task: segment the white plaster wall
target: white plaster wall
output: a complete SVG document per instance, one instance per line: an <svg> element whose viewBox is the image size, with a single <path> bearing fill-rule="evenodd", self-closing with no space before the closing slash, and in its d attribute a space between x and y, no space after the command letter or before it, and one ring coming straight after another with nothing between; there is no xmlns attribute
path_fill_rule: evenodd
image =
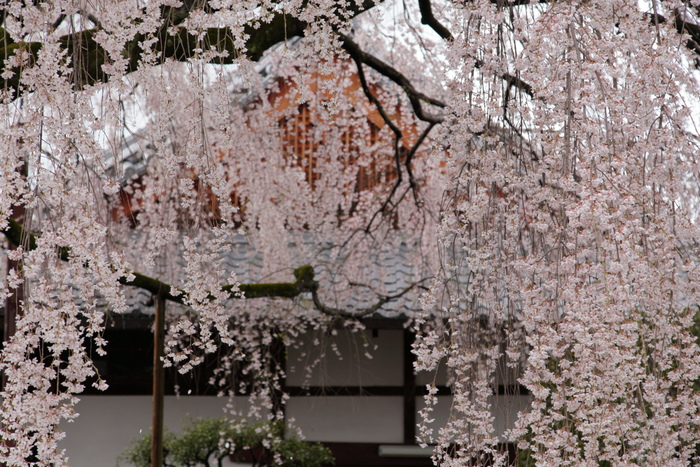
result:
<svg viewBox="0 0 700 467"><path fill-rule="evenodd" d="M73 421L65 421L59 426L67 435L60 445L69 458L69 465L73 467L114 467L117 463L117 458L124 449L129 446L132 440L149 431L151 426L152 400L151 396L83 396L77 408L80 416ZM166 396L164 404L164 424L170 431L179 432L184 418L219 417L224 415L223 409L228 399L209 396ZM246 401L240 400L241 407L244 411ZM229 463L225 465L232 466L236 464Z"/></svg>
<svg viewBox="0 0 700 467"><path fill-rule="evenodd" d="M400 444L403 439L403 397L389 396L328 396L324 397L293 397L288 402L286 411L287 416L309 441L342 442L366 442ZM81 415L72 422L63 422L60 427L67 435L60 447L65 450L72 467L114 467L117 463L117 458L133 439L151 430L151 396L84 396L77 408ZM221 417L227 399L208 396L166 396L165 401L165 425L170 431L179 432L185 417ZM494 396L492 400L497 436L502 436L504 430L513 426L519 410L526 408L530 401L530 396ZM452 396L440 396L433 417L436 422L431 426L439 428L448 420ZM248 408L244 397L236 400L237 408L243 412ZM424 406L422 398L417 398L417 410ZM232 467L237 464L227 463L227 467Z"/></svg>
<svg viewBox="0 0 700 467"><path fill-rule="evenodd" d="M531 396L511 395L496 395L491 397L491 413L494 418L494 423L496 434L502 441L507 441L504 436L505 431L513 428L519 412L528 408L531 402ZM446 424L450 416L452 400L452 396L437 396L438 402L430 416L435 421L428 426L432 428L433 436ZM416 398L416 405L417 413L426 406L423 397ZM420 415L415 419L420 423Z"/></svg>
<svg viewBox="0 0 700 467"><path fill-rule="evenodd" d="M324 397L294 397L289 400L286 411L288 419L293 420L307 441L401 443L403 438L403 397L387 396L364 397L342 396ZM65 421L59 426L67 435L60 445L69 458L69 465L73 467L113 467L117 465L117 456L136 438L150 430L152 401L151 396L84 396L77 408L81 416L71 422ZM166 396L164 424L170 431L179 432L185 417L222 417L227 399L210 396ZM241 412L247 409L246 401L242 398L235 403ZM227 467L232 467L237 464L227 463Z"/></svg>
<svg viewBox="0 0 700 467"><path fill-rule="evenodd" d="M307 333L299 345L287 348L287 386L401 386L403 382L403 335L401 330L376 330L376 337L370 330L355 332L341 330L334 336L320 331Z"/></svg>
<svg viewBox="0 0 700 467"><path fill-rule="evenodd" d="M403 398L392 396L328 396L326 397L295 397L288 400L286 414L288 419L294 418L294 425L300 428L306 440L324 442L362 442L385 443L403 443Z"/></svg>

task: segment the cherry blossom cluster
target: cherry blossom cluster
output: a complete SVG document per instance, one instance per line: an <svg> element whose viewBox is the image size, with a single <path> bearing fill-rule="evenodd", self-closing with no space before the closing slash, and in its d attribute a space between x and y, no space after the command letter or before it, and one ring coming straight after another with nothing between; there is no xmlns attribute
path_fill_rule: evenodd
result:
<svg viewBox="0 0 700 467"><path fill-rule="evenodd" d="M427 329L417 351L421 368L435 368L441 360L453 371L453 416L439 438L438 461L452 451L452 443L473 448L454 452L444 465L482 465L497 459L496 444L510 439L542 465L654 464L659 465L688 465L696 454L700 400L694 386L699 377L698 346L691 331L697 311L697 104L698 86L689 54L673 25L661 20L674 12L652 1L647 10L628 2L581 1L500 9L496 3L475 2L453 9L454 23L461 27L450 56L455 78L450 85L453 124L444 129L453 183L440 225L444 266L425 305L444 310L440 324ZM497 439L489 416L500 370L520 366L522 383L532 395L532 407L522 413L508 438ZM474 456L474 449L489 456Z"/></svg>
<svg viewBox="0 0 700 467"><path fill-rule="evenodd" d="M3 64L0 117L0 228L7 229L13 213L23 209L24 244L5 253L21 265L6 272L0 296L23 296L14 332L0 355L0 366L6 379L2 394L0 462L10 465L67 465L57 443L63 437L58 424L79 414L78 396L90 383L103 390L107 385L91 361L92 352L103 353L107 344L102 335L108 315L122 313L130 306L125 288L137 272L173 286L164 292L181 298L185 306L167 304L169 326L165 362L186 371L221 350L221 367L214 381L224 395L250 393L253 403L249 417L278 416L283 369L270 350L279 342L293 346L302 330L333 326L327 310L343 309L352 298L360 309L388 292L367 277L380 250L410 245L420 252L434 243L431 213L427 208L442 190L426 181L445 176L438 160L414 158L411 186L402 158L426 126L417 122L400 88L366 69L367 88L379 95L392 118L399 122L407 135L399 143L366 97L352 62L339 48L339 34L349 34L358 5L332 1L152 1L142 2L2 2L2 38L10 51ZM251 271L248 264L231 264L231 249L243 240L250 251L262 258L259 269L248 275L267 282L290 282L292 269L313 261L327 312L319 312L308 299L256 301L236 292L240 277ZM303 40L288 38L255 63L248 57L251 34L282 15L306 22ZM223 27L234 50L223 50L211 42L210 29ZM415 255L416 282L427 277L434 259ZM370 28L357 30L357 41L371 43ZM301 151L290 146L290 131L304 144ZM186 57L162 57L186 50Z"/></svg>

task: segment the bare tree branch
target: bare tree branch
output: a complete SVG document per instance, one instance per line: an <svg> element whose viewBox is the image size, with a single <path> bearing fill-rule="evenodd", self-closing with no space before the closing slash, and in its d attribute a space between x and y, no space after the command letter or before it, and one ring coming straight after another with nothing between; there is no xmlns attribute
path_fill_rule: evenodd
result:
<svg viewBox="0 0 700 467"><path fill-rule="evenodd" d="M444 39L450 41L453 39L452 33L433 16L431 0L418 0L418 2L421 14L421 23L429 26L439 35Z"/></svg>
<svg viewBox="0 0 700 467"><path fill-rule="evenodd" d="M441 108L445 108L446 104L437 99L428 96L416 90L409 79L393 67L374 56L364 51L349 37L343 34L339 34L344 48L355 61L362 63L372 68L398 85L403 89L409 99L414 112L419 119L430 123L440 123L444 120L441 114L434 115L423 110L422 102Z"/></svg>
<svg viewBox="0 0 700 467"><path fill-rule="evenodd" d="M422 281L414 283L395 294L391 295L381 295L379 300L371 306L354 312L327 306L323 304L320 300L316 289L312 289L312 298L315 306L320 312L328 315L351 319L359 319L375 313L385 305L390 302L398 299L405 295L427 279L420 280Z"/></svg>

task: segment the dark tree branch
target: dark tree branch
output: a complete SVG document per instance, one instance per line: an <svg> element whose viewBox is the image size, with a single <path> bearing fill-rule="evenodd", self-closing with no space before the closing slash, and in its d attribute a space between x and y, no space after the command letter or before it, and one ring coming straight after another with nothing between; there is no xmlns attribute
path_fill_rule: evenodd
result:
<svg viewBox="0 0 700 467"><path fill-rule="evenodd" d="M678 8L674 9L674 24L677 31L681 34L686 33L689 37L684 44L687 49L700 56L700 25L693 23L687 21L685 12ZM663 23L667 20L663 17L655 14L655 21L659 24Z"/></svg>
<svg viewBox="0 0 700 467"><path fill-rule="evenodd" d="M394 134L394 139L393 143L394 149L394 161L396 165L397 178L389 194L380 208L374 213L365 229L365 233L369 233L376 217L381 213L386 212L386 209L401 184L402 180L400 153L400 141L402 137L402 132L387 114L381 103L371 90L367 82L362 63L359 54L351 54L351 57L354 61L356 65L359 79L363 90L367 98L375 107L384 121L390 128Z"/></svg>
<svg viewBox="0 0 700 467"><path fill-rule="evenodd" d="M411 149L408 153L404 162L408 175L409 183L414 196L414 201L419 204L418 193L418 185L413 174L412 165L412 161L418 149L435 125L434 123L430 123L419 136Z"/></svg>
<svg viewBox="0 0 700 467"><path fill-rule="evenodd" d="M421 16L421 23L429 26L441 37L445 40L452 41L453 37L449 30L436 19L433 14L431 0L418 0Z"/></svg>
<svg viewBox="0 0 700 467"><path fill-rule="evenodd" d="M320 312L328 315L351 319L357 319L365 317L376 312L386 304L390 302L398 299L405 295L420 284L426 280L424 280L414 283L397 293L392 295L380 295L380 299L372 305L366 308L353 312L327 306L322 303L319 298L316 289L312 289L312 298L315 306Z"/></svg>
<svg viewBox="0 0 700 467"><path fill-rule="evenodd" d="M394 123L386 112L381 103L371 90L367 82L360 55L352 52L351 57L354 61L356 65L361 86L367 98L375 107L384 121L394 133L394 160L396 165L397 175L397 179L393 185L392 189L382 205L373 215L365 229L365 233L369 233L376 217L381 213L385 213L394 196L399 188L403 180L401 169L402 162L401 159L400 141L403 137L402 132L398 126ZM414 199L418 202L418 197L417 193L418 187L413 174L412 165L412 160L418 149L425 139L436 123L430 122L428 126L420 135L410 151L406 154L403 163L406 169L408 175L410 187L414 195Z"/></svg>
<svg viewBox="0 0 700 467"><path fill-rule="evenodd" d="M352 54L351 57L355 63L357 68L359 80L366 97L375 107L383 120L390 128L397 138L402 138L402 132L398 127L391 119L386 112L378 98L372 92L367 82L365 74L363 69L363 65L358 56Z"/></svg>
<svg viewBox="0 0 700 467"><path fill-rule="evenodd" d="M363 51L352 39L345 35L339 34L343 47L354 60L369 66L401 87L409 99L415 114L420 120L432 123L441 123L443 119L442 115L433 115L423 110L422 102L441 108L445 108L446 104L437 99L428 96L416 90L409 79L388 64L384 62L372 55Z"/></svg>
<svg viewBox="0 0 700 467"><path fill-rule="evenodd" d="M507 90L509 91L511 87L514 87L525 93L530 97L534 97L534 92L532 86L528 83L517 76L508 73L504 73L500 75L501 79L505 81L507 86ZM477 59L474 64L474 68L478 69L482 69L484 65L483 60Z"/></svg>

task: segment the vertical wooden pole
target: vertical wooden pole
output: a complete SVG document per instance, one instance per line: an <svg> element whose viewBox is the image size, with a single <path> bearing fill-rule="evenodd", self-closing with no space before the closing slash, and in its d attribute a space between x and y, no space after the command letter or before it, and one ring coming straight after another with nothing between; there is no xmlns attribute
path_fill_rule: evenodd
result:
<svg viewBox="0 0 700 467"><path fill-rule="evenodd" d="M404 402L404 430L403 443L407 445L416 445L416 379L414 367L415 357L412 351L412 345L415 339L415 334L406 329L403 332L403 343Z"/></svg>
<svg viewBox="0 0 700 467"><path fill-rule="evenodd" d="M153 467L163 467L163 425L164 403L164 371L162 358L164 354L165 312L165 300L162 294L158 294L156 297L154 336L153 367L153 403L151 465Z"/></svg>
<svg viewBox="0 0 700 467"><path fill-rule="evenodd" d="M280 387L276 388L275 389L272 394L272 411L276 414L283 414L283 420L287 420L284 416L286 407L284 403L284 395L286 391L286 375L287 371L286 364L286 348L282 339L278 338L273 338L270 350L271 356L270 367L270 371L279 374L279 370L281 370L285 376L281 377L279 383ZM278 368L274 368L277 364Z"/></svg>

